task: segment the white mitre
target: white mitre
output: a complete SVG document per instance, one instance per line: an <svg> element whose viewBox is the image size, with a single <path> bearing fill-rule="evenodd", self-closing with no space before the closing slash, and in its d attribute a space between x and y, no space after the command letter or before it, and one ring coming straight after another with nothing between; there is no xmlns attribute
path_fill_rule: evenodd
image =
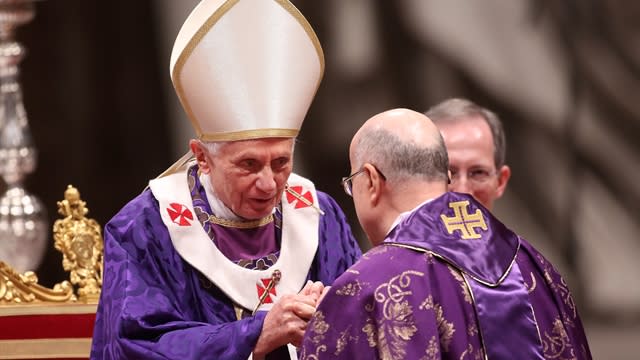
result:
<svg viewBox="0 0 640 360"><path fill-rule="evenodd" d="M171 56L170 71L174 87L199 139L206 141L229 141L273 137L296 137L318 88L324 71L324 59L322 50L314 31L304 17L288 0L203 0L195 8L184 23L176 39Z"/></svg>

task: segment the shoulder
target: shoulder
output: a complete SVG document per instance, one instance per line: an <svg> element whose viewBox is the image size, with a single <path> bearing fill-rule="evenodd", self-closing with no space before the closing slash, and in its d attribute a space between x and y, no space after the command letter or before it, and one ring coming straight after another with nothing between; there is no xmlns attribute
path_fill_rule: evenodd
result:
<svg viewBox="0 0 640 360"><path fill-rule="evenodd" d="M554 265L535 247L529 242L521 237L520 238L520 250L518 256L518 262L521 263L525 262L530 264L544 271L548 271L550 270L554 273L558 273Z"/></svg>
<svg viewBox="0 0 640 360"><path fill-rule="evenodd" d="M424 269L424 258L425 254L409 249L393 246L385 245L381 245L373 248L368 251L352 266L335 281L334 287L343 284L348 284L357 281L369 283L384 281L388 274L393 276L417 269Z"/></svg>
<svg viewBox="0 0 640 360"><path fill-rule="evenodd" d="M137 221L147 217L157 215L159 218L159 213L158 202L153 196L152 192L147 187L143 192L132 199L117 212L108 222L107 227L109 224L121 225L124 220L129 223Z"/></svg>
<svg viewBox="0 0 640 360"><path fill-rule="evenodd" d="M146 246L141 243L146 243L164 238L161 234L166 232L166 227L162 221L158 204L152 193L148 188L130 201L115 215L111 218L105 226L105 240L112 238L121 243L129 241L136 242L138 246Z"/></svg>
<svg viewBox="0 0 640 360"><path fill-rule="evenodd" d="M325 211L338 212L342 213L342 210L334 198L332 197L327 193L317 190L319 191L316 191L320 208L324 210Z"/></svg>

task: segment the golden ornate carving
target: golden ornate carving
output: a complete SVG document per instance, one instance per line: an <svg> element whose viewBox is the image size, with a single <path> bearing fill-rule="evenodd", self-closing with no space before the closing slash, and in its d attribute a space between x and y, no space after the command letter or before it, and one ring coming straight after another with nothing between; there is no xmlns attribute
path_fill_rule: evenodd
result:
<svg viewBox="0 0 640 360"><path fill-rule="evenodd" d="M10 266L3 262L0 262L0 304L8 304L35 303L43 301L63 302L75 300L72 286L67 280L55 285L53 289L48 288L38 284L38 279L35 273L28 271L23 274L18 273Z"/></svg>
<svg viewBox="0 0 640 360"><path fill-rule="evenodd" d="M63 268L70 273L71 284L77 288L78 300L84 302L97 302L101 290L103 266L103 242L99 224L95 220L84 217L89 211L84 201L80 197L79 191L70 184L64 194L64 200L57 202L59 214L65 217L55 221L53 228L54 247L63 253Z"/></svg>
<svg viewBox="0 0 640 360"><path fill-rule="evenodd" d="M65 270L70 272L70 281L64 281L49 288L38 284L38 278L34 272L30 271L21 274L4 262L0 262L0 304L18 304L48 302L60 303L81 301L87 303L97 303L102 285L102 263L103 245L100 227L96 221L85 217L88 211L85 202L81 200L79 191L70 184L64 194L65 199L58 203L59 213L65 217L55 222L53 230L55 242L54 246L63 253L63 266Z"/></svg>

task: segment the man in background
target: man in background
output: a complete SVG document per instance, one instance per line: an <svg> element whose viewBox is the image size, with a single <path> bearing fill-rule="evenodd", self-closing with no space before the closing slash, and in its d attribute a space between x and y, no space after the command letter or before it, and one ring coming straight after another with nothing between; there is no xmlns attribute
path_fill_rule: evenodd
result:
<svg viewBox="0 0 640 360"><path fill-rule="evenodd" d="M313 182L292 173L295 140L322 77L324 62L322 50L310 25L289 1L243 0L236 2L203 0L188 17L177 36L171 59L171 77L177 93L198 137L189 142L190 152L159 177L109 221L104 230L105 247L103 288L97 314L91 355L94 359L297 359L296 349L324 288L359 258L360 250L342 211L331 197L315 189Z"/></svg>
<svg viewBox="0 0 640 360"><path fill-rule="evenodd" d="M438 127L444 139L448 153L451 176L451 183L448 190L471 194L487 208L492 211L494 202L503 195L512 171L506 163L506 141L502 122L495 113L468 100L459 98L452 98L444 101L432 107L425 113Z"/></svg>
<svg viewBox="0 0 640 360"><path fill-rule="evenodd" d="M349 151L351 175L343 179L344 191L352 196L359 221L373 246L359 261L336 280L318 307L305 333L301 357L307 359L592 359L578 312L564 280L549 262L525 240L507 228L468 193L447 192L448 168L447 150L437 127L425 115L406 109L394 109L377 115L368 120L353 137Z"/></svg>

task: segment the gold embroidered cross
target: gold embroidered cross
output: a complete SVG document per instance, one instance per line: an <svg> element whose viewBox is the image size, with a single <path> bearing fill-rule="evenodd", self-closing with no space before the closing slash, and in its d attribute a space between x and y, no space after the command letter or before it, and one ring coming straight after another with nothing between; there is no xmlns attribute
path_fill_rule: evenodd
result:
<svg viewBox="0 0 640 360"><path fill-rule="evenodd" d="M458 201L449 203L449 207L454 210L454 217L446 217L443 213L440 216L449 234L453 234L455 230L461 231L461 239L475 239L482 238L480 234L476 233L475 229L479 228L487 231L487 226L484 220L481 210L477 209L475 213L472 214L468 213L468 209L469 201Z"/></svg>

